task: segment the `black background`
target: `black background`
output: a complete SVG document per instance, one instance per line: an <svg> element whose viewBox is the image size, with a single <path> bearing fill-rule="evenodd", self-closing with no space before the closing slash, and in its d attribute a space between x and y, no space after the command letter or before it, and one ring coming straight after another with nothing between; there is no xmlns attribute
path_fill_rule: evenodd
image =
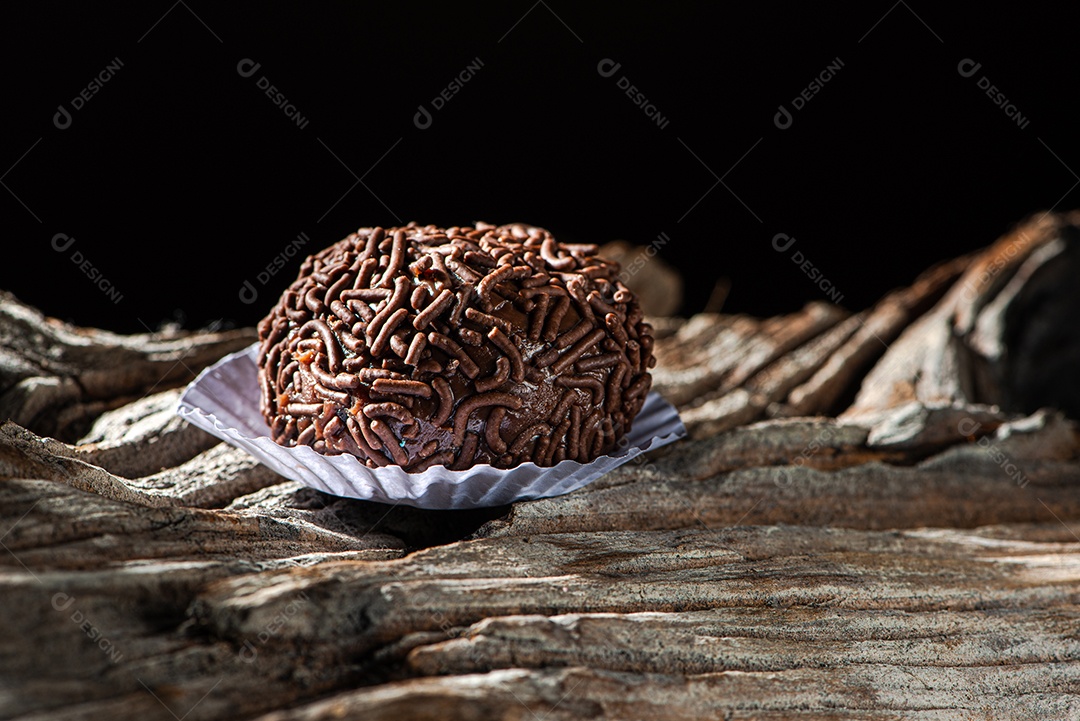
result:
<svg viewBox="0 0 1080 721"><path fill-rule="evenodd" d="M361 226L413 221L443 225L522 221L548 227L565 241L650 243L661 232L671 238L660 253L687 278L684 314L702 309L718 278L732 281L724 310L768 316L826 296L790 259L797 249L836 287L846 308L861 309L935 262L986 245L1030 213L1075 206L1080 150L1074 119L1077 66L1073 22L1026 5L1022 17L994 15L977 3L942 10L929 3L859 3L843 9L772 3L751 5L525 2L496 5L236 4L165 0L128 5L38 3L4 11L5 101L0 198L6 249L0 286L53 316L128 333L172 321L186 327L254 324L296 274L300 257L262 286L257 275L302 231L315 251ZM60 131L52 117L116 57L124 65ZM781 131L772 118L837 57L844 66ZM477 57L484 65L421 131L412 118ZM265 75L309 122L301 130L255 85ZM670 122L660 129L616 85L626 76ZM985 75L1030 122L1021 129L976 84ZM76 250L124 296L115 304L70 260ZM259 289L258 301L245 305L238 295L246 279ZM607 57L622 65L614 77L602 78L596 65ZM956 67L966 57L982 64L975 76L963 78ZM772 249L777 232L797 238L787 254ZM57 232L76 238L64 253L51 247ZM245 57L261 64L252 78L236 72Z"/></svg>

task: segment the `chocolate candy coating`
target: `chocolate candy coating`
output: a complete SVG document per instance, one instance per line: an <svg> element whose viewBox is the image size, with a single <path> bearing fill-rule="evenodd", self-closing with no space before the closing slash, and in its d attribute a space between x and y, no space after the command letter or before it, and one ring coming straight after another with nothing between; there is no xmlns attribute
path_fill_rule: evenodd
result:
<svg viewBox="0 0 1080 721"><path fill-rule="evenodd" d="M561 244L545 229L520 225L441 228L411 224L401 228L364 228L305 260L298 277L259 326L261 407L276 442L286 446L307 445L324 454L351 453L371 468L395 463L415 473L437 464L463 470L481 462L506 469L528 461L547 467L569 458L586 463L615 448L643 404L651 383L653 337L635 297L617 278L618 266L596 256L597 246Z"/></svg>

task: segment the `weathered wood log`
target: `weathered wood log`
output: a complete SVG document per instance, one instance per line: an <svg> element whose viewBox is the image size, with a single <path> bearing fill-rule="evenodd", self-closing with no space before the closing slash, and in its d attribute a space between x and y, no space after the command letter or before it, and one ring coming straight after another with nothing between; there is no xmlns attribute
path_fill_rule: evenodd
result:
<svg viewBox="0 0 1080 721"><path fill-rule="evenodd" d="M173 468L190 459L197 453L211 449L218 443L217 439L184 421L175 413L182 389L175 389L149 395L98 417L88 434L80 439L75 449L76 457L128 478L137 478Z"/></svg>
<svg viewBox="0 0 1080 721"><path fill-rule="evenodd" d="M977 403L997 405L1010 411L1030 412L1049 404L1080 416L1080 325L1076 321L1080 308L1080 288L1075 281L1080 271L1080 210L1066 215L1040 214L1005 236L972 262L937 306L906 329L883 360L866 377L855 403L844 415L852 418L913 401L926 405Z"/></svg>
<svg viewBox="0 0 1080 721"><path fill-rule="evenodd" d="M103 412L141 398L155 390L164 390L190 381L199 370L224 355L249 345L256 337L253 329L195 333L172 331L123 336L101 330L78 328L47 317L0 291L0 419L7 418L33 430L70 441L83 435L89 423Z"/></svg>
<svg viewBox="0 0 1080 721"><path fill-rule="evenodd" d="M12 602L44 609L42 622L4 630L22 647L44 648L57 633L77 649L82 670L76 677L96 680L69 699L54 684L49 697L56 709L90 700L95 713L154 714L158 700L139 690L141 684L165 699L172 712L198 718L251 714L283 704L282 684L294 701L329 691L328 678L340 689L401 676L460 675L517 668L526 684L541 683L550 667L580 668L589 677L624 679L618 686L640 701L679 684L703 684L702 694L670 699L675 717L703 716L775 703L779 712L790 699L818 698L819 709L845 709L886 718L905 710L940 708L945 699L971 710L1076 712L1080 650L1075 638L1080 560L1079 525L1035 525L973 532L930 530L898 533L778 526L650 532L563 534L466 542L430 549L398 561L334 562L328 557L312 567L240 573L193 594L193 586L229 569L153 566L155 589L172 597L165 608L130 571L117 571L106 586L101 574L43 572L12 587ZM401 710L403 701L376 691L343 693L283 716L322 718L355 704L350 718ZM475 719L451 699L464 688L443 683L400 685L414 705L439 688L425 713ZM640 718L615 695L569 685L567 710L594 707L593 716ZM69 600L103 637L128 660L130 676L119 672L101 647L80 638L81 628L55 609ZM39 668L38 683L12 694L15 704L43 703L29 696L57 676ZM137 619L151 617L172 632L153 634L142 621L139 635L117 605ZM274 689L259 691L271 678L280 680ZM475 680L485 689L492 679Z"/></svg>
<svg viewBox="0 0 1080 721"><path fill-rule="evenodd" d="M678 405L693 437L648 455L569 495L467 512L424 511L328 496L285 479L174 416L177 387L215 359L250 342L252 331L127 336L69 327L0 295L0 466L0 718L363 719L1080 718L1080 433L1077 416L1079 214L1038 216L981 254L943 264L855 315L821 303L773 320L705 313L689 319L655 318L659 389Z"/></svg>

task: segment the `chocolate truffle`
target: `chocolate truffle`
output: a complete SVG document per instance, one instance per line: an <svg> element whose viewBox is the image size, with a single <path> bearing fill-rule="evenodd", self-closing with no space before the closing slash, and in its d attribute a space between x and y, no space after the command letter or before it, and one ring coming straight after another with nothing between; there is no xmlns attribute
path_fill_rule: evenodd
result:
<svg viewBox="0 0 1080 721"><path fill-rule="evenodd" d="M595 245L558 243L546 229L517 224L497 227L479 223L474 227L442 228L412 224L399 228L363 228L306 260L298 277L259 326L261 407L276 442L285 446L307 445L324 454L351 453L371 468L396 464L414 473L438 464L459 470L483 463L506 469L528 461L548 467L568 458L585 463L614 449L643 405L651 383L653 337L635 297L617 277L618 266L599 257Z"/></svg>

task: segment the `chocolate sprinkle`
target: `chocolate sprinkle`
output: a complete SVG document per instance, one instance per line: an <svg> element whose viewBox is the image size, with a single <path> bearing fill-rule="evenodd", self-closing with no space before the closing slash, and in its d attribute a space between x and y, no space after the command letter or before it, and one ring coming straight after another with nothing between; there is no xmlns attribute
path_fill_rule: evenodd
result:
<svg viewBox="0 0 1080 721"><path fill-rule="evenodd" d="M634 295L617 278L618 266L597 256L597 246L560 243L545 229L521 225L442 228L412 224L399 228L363 228L306 260L299 276L259 326L261 406L275 441L286 446L307 445L325 454L351 453L371 468L395 464L417 473L437 464L464 470L482 462L507 469L526 461L549 467L566 458L585 463L610 450L631 427L651 384L653 338Z"/></svg>

